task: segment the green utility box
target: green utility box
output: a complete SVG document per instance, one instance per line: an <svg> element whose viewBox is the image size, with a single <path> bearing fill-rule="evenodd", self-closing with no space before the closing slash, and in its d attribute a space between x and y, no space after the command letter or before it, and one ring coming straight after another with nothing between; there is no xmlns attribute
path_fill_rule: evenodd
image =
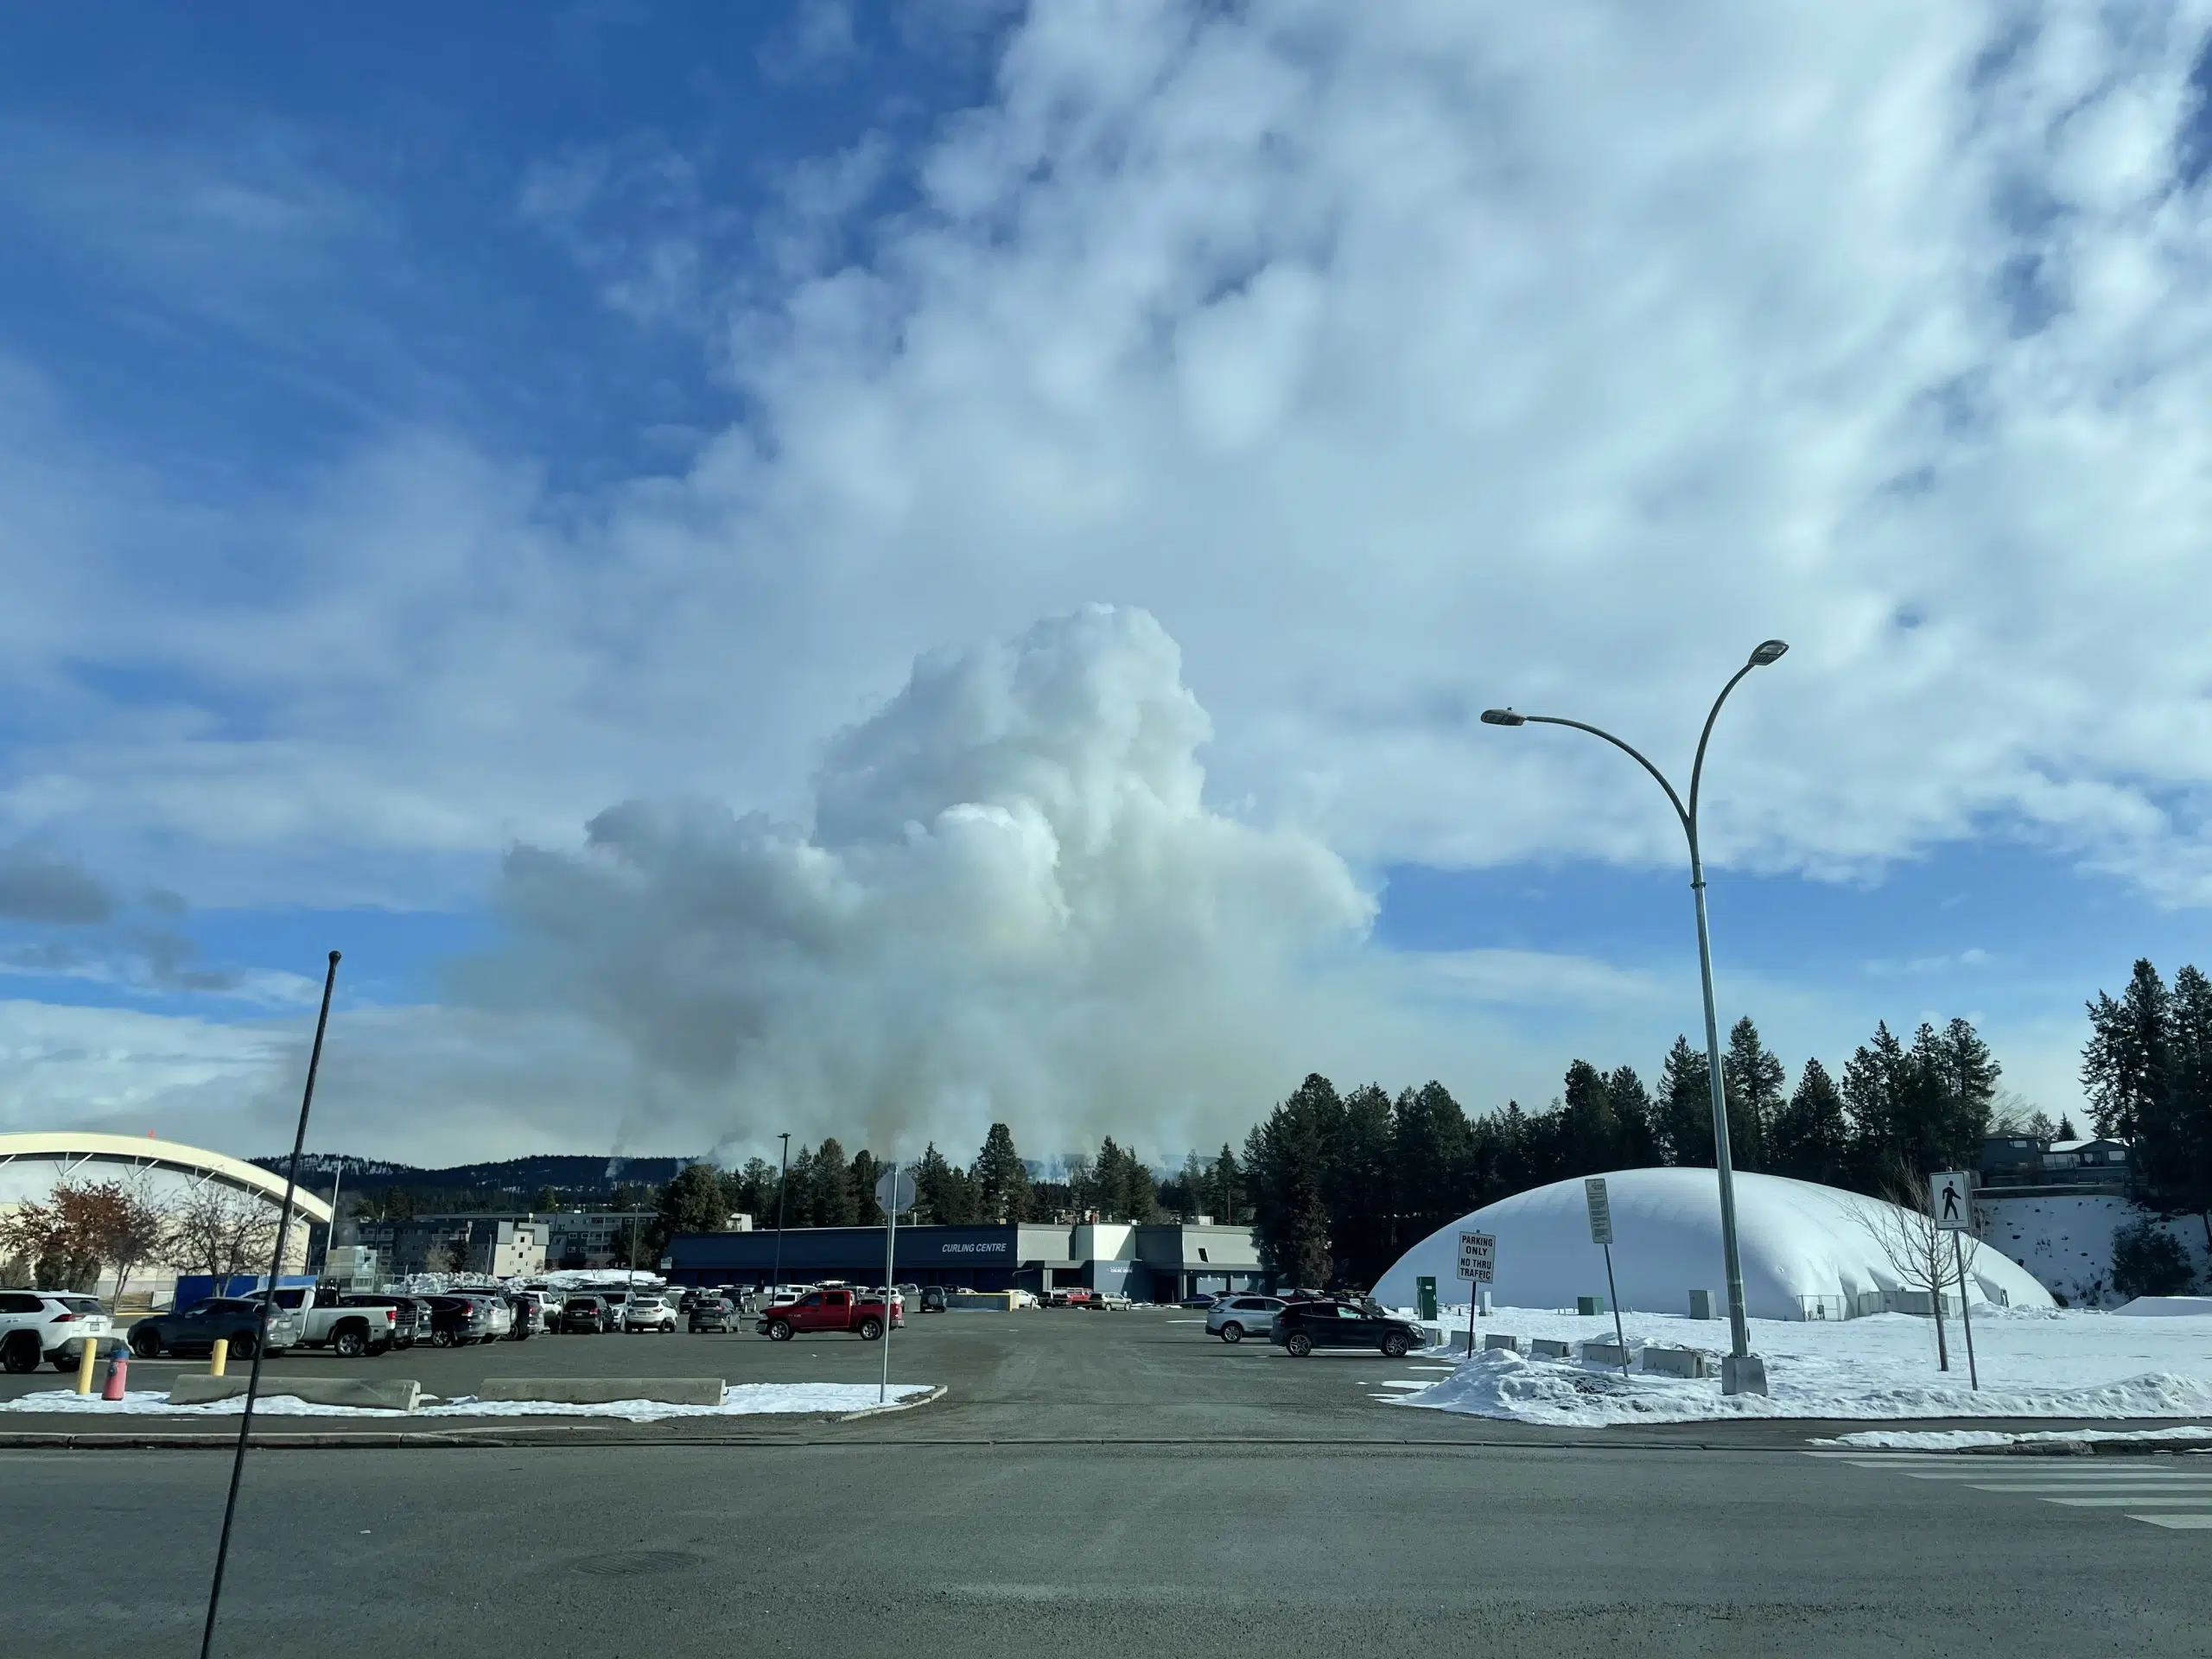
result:
<svg viewBox="0 0 2212 1659"><path fill-rule="evenodd" d="M1418 1317L1424 1320L1433 1320L1438 1318L1437 1281L1433 1276L1421 1276L1416 1278L1416 1299Z"/></svg>
<svg viewBox="0 0 2212 1659"><path fill-rule="evenodd" d="M1603 1298L1596 1296L1582 1296L1577 1298L1577 1314L1583 1316L1592 1316L1601 1315L1605 1311Z"/></svg>

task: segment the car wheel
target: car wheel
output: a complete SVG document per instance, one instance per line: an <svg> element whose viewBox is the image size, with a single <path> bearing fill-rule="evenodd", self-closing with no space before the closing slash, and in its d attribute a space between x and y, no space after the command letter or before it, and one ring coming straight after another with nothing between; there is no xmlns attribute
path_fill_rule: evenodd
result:
<svg viewBox="0 0 2212 1659"><path fill-rule="evenodd" d="M858 1328L858 1333L863 1340L873 1341L880 1339L883 1332L883 1327L880 1319L871 1318L862 1319Z"/></svg>
<svg viewBox="0 0 2212 1659"><path fill-rule="evenodd" d="M1293 1333L1287 1338L1284 1344L1287 1351L1292 1357L1305 1357L1311 1354L1313 1345L1311 1338L1303 1332Z"/></svg>
<svg viewBox="0 0 2212 1659"><path fill-rule="evenodd" d="M250 1362L254 1357L256 1350L256 1338L251 1332L243 1332L229 1339L229 1358Z"/></svg>
<svg viewBox="0 0 2212 1659"><path fill-rule="evenodd" d="M35 1370L42 1357L41 1344L35 1334L24 1332L9 1341L0 1351L0 1365L10 1374L26 1374Z"/></svg>
<svg viewBox="0 0 2212 1659"><path fill-rule="evenodd" d="M1408 1353L1410 1344L1406 1336L1400 1332L1390 1332L1383 1338L1381 1345L1382 1354L1392 1359L1402 1358Z"/></svg>
<svg viewBox="0 0 2212 1659"><path fill-rule="evenodd" d="M431 1339L433 1345L439 1348L448 1348L454 1345L454 1339L452 1332L445 1330L434 1331Z"/></svg>
<svg viewBox="0 0 2212 1659"><path fill-rule="evenodd" d="M771 1339L779 1342L791 1340L793 1335L793 1328L788 1321L779 1319L770 1322L767 1333Z"/></svg>
<svg viewBox="0 0 2212 1659"><path fill-rule="evenodd" d="M353 1359L363 1357L367 1348L365 1334L361 1329L348 1325L333 1333L331 1345L334 1354L340 1358Z"/></svg>
<svg viewBox="0 0 2212 1659"><path fill-rule="evenodd" d="M1241 1343L1244 1333L1240 1323L1230 1322L1223 1326L1219 1333L1221 1338L1225 1343L1232 1344Z"/></svg>
<svg viewBox="0 0 2212 1659"><path fill-rule="evenodd" d="M162 1346L157 1332L150 1329L143 1329L130 1333L129 1344L133 1354L141 1359L151 1359L160 1357Z"/></svg>
<svg viewBox="0 0 2212 1659"><path fill-rule="evenodd" d="M56 1355L49 1357L49 1363L56 1372L67 1373L75 1371L78 1367L78 1361L63 1355Z"/></svg>

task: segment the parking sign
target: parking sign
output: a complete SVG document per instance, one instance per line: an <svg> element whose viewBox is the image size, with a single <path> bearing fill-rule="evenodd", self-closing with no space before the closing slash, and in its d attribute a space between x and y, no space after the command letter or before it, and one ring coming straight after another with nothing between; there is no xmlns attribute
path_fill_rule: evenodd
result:
<svg viewBox="0 0 2212 1659"><path fill-rule="evenodd" d="M1459 1234L1459 1278L1471 1283L1493 1283L1496 1241L1494 1236L1484 1233L1464 1233Z"/></svg>
<svg viewBox="0 0 2212 1659"><path fill-rule="evenodd" d="M1609 1246L1613 1241L1607 1185L1604 1177L1591 1177L1585 1179L1586 1199L1592 1243Z"/></svg>

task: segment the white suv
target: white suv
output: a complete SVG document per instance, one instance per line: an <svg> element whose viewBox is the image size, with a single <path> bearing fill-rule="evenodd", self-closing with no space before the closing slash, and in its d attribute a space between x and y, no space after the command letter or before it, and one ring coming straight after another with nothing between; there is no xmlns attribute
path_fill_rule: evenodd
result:
<svg viewBox="0 0 2212 1659"><path fill-rule="evenodd" d="M62 1372L76 1370L83 1344L96 1343L111 1334L111 1321L104 1306L92 1295L64 1292L27 1290L0 1291L0 1363L10 1374L33 1372L43 1359Z"/></svg>
<svg viewBox="0 0 2212 1659"><path fill-rule="evenodd" d="M630 1331L653 1330L673 1332L677 1328L677 1310L655 1292L639 1292L629 1297L623 1316L625 1329Z"/></svg>

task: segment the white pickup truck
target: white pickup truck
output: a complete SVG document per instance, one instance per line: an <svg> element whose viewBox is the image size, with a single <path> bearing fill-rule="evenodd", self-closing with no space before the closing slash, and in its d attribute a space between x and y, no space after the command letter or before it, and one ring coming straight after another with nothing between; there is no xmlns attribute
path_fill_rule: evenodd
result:
<svg viewBox="0 0 2212 1659"><path fill-rule="evenodd" d="M275 1294L276 1306L298 1314L302 1332L293 1346L329 1349L340 1358L381 1355L393 1346L397 1317L391 1306L356 1305L347 1296L331 1287L279 1286ZM246 1300L261 1300L265 1293L257 1292Z"/></svg>

